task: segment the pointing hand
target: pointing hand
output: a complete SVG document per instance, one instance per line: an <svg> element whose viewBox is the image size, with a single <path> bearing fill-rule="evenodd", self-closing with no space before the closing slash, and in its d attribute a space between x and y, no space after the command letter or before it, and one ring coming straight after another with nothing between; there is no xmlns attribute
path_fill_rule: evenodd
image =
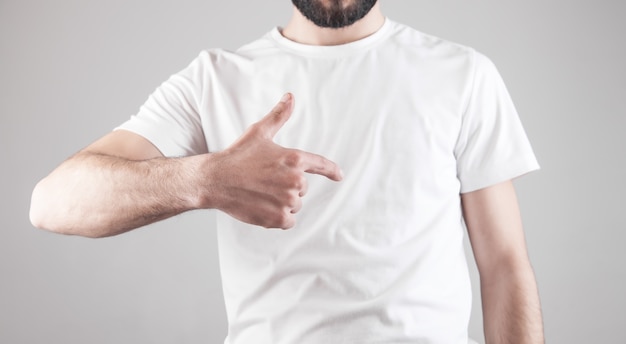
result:
<svg viewBox="0 0 626 344"><path fill-rule="evenodd" d="M302 197L307 193L307 181L304 173L318 174L338 182L343 178L340 168L333 162L319 155L303 151L281 147L273 142L273 138L291 116L294 101L292 94L286 94L276 106L262 119L248 128L246 132L234 143L222 152L211 154L214 179L211 183L210 189L211 197L216 203L213 207L219 209L244 222L270 228L288 229L295 225L295 215L302 207Z"/></svg>

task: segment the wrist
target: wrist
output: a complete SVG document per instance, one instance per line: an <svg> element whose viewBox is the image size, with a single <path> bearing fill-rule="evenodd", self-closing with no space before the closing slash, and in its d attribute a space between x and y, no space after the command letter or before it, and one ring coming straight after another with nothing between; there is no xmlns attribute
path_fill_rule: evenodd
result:
<svg viewBox="0 0 626 344"><path fill-rule="evenodd" d="M189 176L190 180L186 183L189 187L188 200L192 209L219 209L219 169L216 153L209 153L195 156L189 158Z"/></svg>

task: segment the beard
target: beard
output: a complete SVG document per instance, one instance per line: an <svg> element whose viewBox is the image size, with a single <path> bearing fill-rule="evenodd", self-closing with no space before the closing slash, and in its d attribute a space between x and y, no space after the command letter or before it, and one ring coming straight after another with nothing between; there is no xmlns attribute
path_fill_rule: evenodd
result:
<svg viewBox="0 0 626 344"><path fill-rule="evenodd" d="M308 19L318 26L325 28L333 28L335 29L350 26L368 14L372 7L376 4L377 0L354 0L347 6L344 5L345 0L332 0L324 1L326 4L321 0L292 0L293 5Z"/></svg>

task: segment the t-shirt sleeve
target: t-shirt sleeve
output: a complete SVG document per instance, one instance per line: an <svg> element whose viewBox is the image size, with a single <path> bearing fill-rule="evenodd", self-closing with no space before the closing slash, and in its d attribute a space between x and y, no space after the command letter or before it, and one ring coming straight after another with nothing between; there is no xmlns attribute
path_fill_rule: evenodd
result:
<svg viewBox="0 0 626 344"><path fill-rule="evenodd" d="M140 135L155 145L165 157L175 157L195 155L208 152L206 140L204 135L200 113L202 99L201 95L204 91L204 72L202 54L187 67L178 73L173 75L156 89L141 107L138 113L134 115L127 121L114 130L124 129Z"/></svg>
<svg viewBox="0 0 626 344"><path fill-rule="evenodd" d="M457 162L457 175L461 184L461 193L470 192L518 177L529 172L540 169L511 98L500 75L492 62L483 55L475 52L474 65L474 73L470 94L462 121L461 129L455 150Z"/></svg>

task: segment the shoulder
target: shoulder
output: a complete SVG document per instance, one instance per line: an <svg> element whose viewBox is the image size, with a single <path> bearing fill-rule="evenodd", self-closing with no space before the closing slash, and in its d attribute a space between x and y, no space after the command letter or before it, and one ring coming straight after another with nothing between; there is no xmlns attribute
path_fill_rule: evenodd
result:
<svg viewBox="0 0 626 344"><path fill-rule="evenodd" d="M428 34L406 25L391 21L391 25L392 33L389 41L393 44L415 52L425 56L436 57L455 57L460 58L473 59L477 51L471 47L438 37L434 35Z"/></svg>
<svg viewBox="0 0 626 344"><path fill-rule="evenodd" d="M235 51L231 51L219 48L213 48L200 51L197 57L191 62L196 64L206 69L211 69L218 65L238 63L245 59L245 57Z"/></svg>
<svg viewBox="0 0 626 344"><path fill-rule="evenodd" d="M478 78L493 77L500 75L494 63L489 57L472 47L441 38L430 34L425 33L403 24L392 22L393 32L390 37L389 41L391 48L408 55L415 61L424 62L430 67L441 67L443 72L443 70L451 72L455 75L464 75L467 81L471 83Z"/></svg>
<svg viewBox="0 0 626 344"><path fill-rule="evenodd" d="M174 75L206 84L216 80L216 78L227 77L233 73L237 74L241 71L246 69L249 64L249 59L236 52L219 48L203 49L188 65L185 69Z"/></svg>

